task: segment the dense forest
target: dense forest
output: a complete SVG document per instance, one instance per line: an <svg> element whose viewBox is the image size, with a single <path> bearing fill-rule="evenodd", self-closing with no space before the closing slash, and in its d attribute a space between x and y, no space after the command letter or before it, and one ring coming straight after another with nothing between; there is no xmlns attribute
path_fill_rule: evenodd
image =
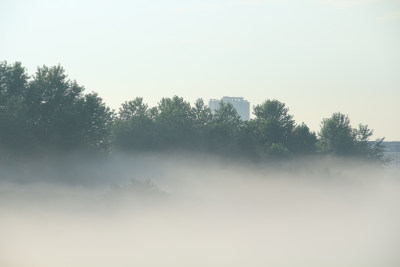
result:
<svg viewBox="0 0 400 267"><path fill-rule="evenodd" d="M0 154L2 158L12 155L34 155L46 153L64 153L72 151L86 151L98 153L160 151L186 151L203 152L232 157L241 157L252 160L284 159L300 156L324 155L353 157L378 162L385 162L382 143L383 138L371 141L373 130L361 124L356 128L352 128L349 117L341 113L335 113L329 118L322 119L320 131L316 134L304 123L297 124L285 104L277 100L267 100L261 104L253 107L254 120L242 121L234 108L229 104L221 103L219 109L213 113L200 98L192 105L180 97L162 98L156 107L150 107L139 97L123 103L117 112L110 109L96 93L84 94L84 87L69 79L61 65L50 67L39 67L34 75L30 76L20 62L10 64L0 61Z"/></svg>

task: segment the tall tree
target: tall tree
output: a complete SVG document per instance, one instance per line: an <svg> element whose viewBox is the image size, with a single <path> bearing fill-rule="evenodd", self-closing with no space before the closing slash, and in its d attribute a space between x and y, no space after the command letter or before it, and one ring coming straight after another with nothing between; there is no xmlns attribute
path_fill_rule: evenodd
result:
<svg viewBox="0 0 400 267"><path fill-rule="evenodd" d="M321 151L325 153L343 156L354 155L356 150L355 147L355 134L350 124L350 120L347 115L338 112L333 114L330 118L324 118L321 125L321 129L319 133L319 140L318 144Z"/></svg>
<svg viewBox="0 0 400 267"><path fill-rule="evenodd" d="M232 152L237 150L238 148L237 144L243 124L241 119L234 107L229 103L223 103L221 100L219 108L215 112L212 122L210 130L210 142L211 150L214 150L218 152L227 153Z"/></svg>
<svg viewBox="0 0 400 267"><path fill-rule="evenodd" d="M292 152L297 155L304 154L311 154L315 152L316 152L317 137L315 133L311 131L310 130L308 126L304 123L300 124L302 125L297 125L294 129L292 134L290 143L289 147L291 151Z"/></svg>
<svg viewBox="0 0 400 267"><path fill-rule="evenodd" d="M295 125L295 121L293 120L293 116L288 114L288 108L285 107L285 104L277 100L268 100L259 105L255 106L253 112L256 117L256 121L257 127L256 126L258 140L259 144L272 156L276 155L280 157L283 155L288 155L290 142Z"/></svg>
<svg viewBox="0 0 400 267"><path fill-rule="evenodd" d="M193 145L197 147L198 150L202 150L206 149L208 141L210 137L210 134L213 117L212 113L210 108L205 105L203 99L197 99L192 110L193 115L194 119L193 126L194 130L193 137Z"/></svg>
<svg viewBox="0 0 400 267"><path fill-rule="evenodd" d="M7 148L7 147L12 148L25 147L32 142L32 135L31 130L28 124L27 109L25 97L28 87L28 81L29 77L25 69L19 61L11 65L4 61L0 63L0 147Z"/></svg>
<svg viewBox="0 0 400 267"><path fill-rule="evenodd" d="M192 142L194 127L194 115L192 110L190 104L183 99L175 95L173 98L162 98L157 107L152 113L155 119L156 134L159 147L166 148L173 148L171 149L189 147Z"/></svg>
<svg viewBox="0 0 400 267"><path fill-rule="evenodd" d="M383 144L384 138L378 138L374 141L370 140L373 135L374 131L367 126L368 125L359 124L358 129L354 129L356 136L355 140L356 144L357 154L371 160L376 161L383 163L387 163L389 160L384 153L385 148Z"/></svg>
<svg viewBox="0 0 400 267"><path fill-rule="evenodd" d="M201 99L197 99L195 103L193 109L192 107L192 111L194 118L195 124L200 127L200 126L209 125L211 122L213 118L213 116L210 108L205 105L203 100Z"/></svg>
<svg viewBox="0 0 400 267"><path fill-rule="evenodd" d="M113 113L96 93L83 95L84 87L79 85L74 81L69 80L64 70L60 65L52 67L43 66L38 68L36 74L29 80L25 70L19 62L12 65L2 62L0 66L0 121L1 125L0 134L1 143L9 145L14 149L19 148L26 151L30 149L35 151L53 149L63 151L73 149L104 149L110 144L109 140Z"/></svg>
<svg viewBox="0 0 400 267"><path fill-rule="evenodd" d="M34 125L34 132L40 144L46 144L50 146L70 148L75 146L83 141L75 135L77 133L79 125L75 119L79 116L79 110L74 107L82 97L83 87L78 85L76 82L68 79L64 69L59 64L58 66L50 67L45 66L39 67L30 84L29 90L26 96L26 100L28 104L31 125Z"/></svg>
<svg viewBox="0 0 400 267"><path fill-rule="evenodd" d="M26 104L25 101L24 96L27 90L29 76L24 68L19 61L11 65L4 61L0 63L0 149L14 148L21 148L26 146L32 141L32 137L27 120Z"/></svg>
<svg viewBox="0 0 400 267"><path fill-rule="evenodd" d="M123 103L121 108L119 110L118 116L114 124L114 140L116 148L122 150L150 150L154 148L154 144L155 132L154 123L149 110L148 105L143 102L143 98L138 97L131 101Z"/></svg>
<svg viewBox="0 0 400 267"><path fill-rule="evenodd" d="M330 118L323 119L319 136L318 145L320 150L325 153L341 156L352 156L385 163L387 159L384 155L383 138L378 139L373 142L369 141L373 134L373 130L369 129L366 125L359 124L358 129L352 128L348 116L338 112L333 114Z"/></svg>
<svg viewBox="0 0 400 267"><path fill-rule="evenodd" d="M74 120L79 121L77 128L78 138L82 140L81 146L93 149L106 151L110 149L111 143L111 134L113 122L115 114L104 102L102 98L97 95L97 93L89 93L79 100L77 104L77 116Z"/></svg>

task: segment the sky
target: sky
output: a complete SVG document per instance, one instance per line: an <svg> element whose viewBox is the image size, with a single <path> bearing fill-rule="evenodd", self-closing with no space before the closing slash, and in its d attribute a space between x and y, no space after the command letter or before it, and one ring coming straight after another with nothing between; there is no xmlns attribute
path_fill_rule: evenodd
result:
<svg viewBox="0 0 400 267"><path fill-rule="evenodd" d="M268 99L277 99L286 104L297 123L305 122L316 133L320 128L321 120L338 111L348 115L354 127L360 123L367 124L376 131L374 137L386 137L387 141L400 140L400 1L396 0L215 0L211 1L173 0L102 0L72 0L66 1L44 0L23 1L19 0L0 0L0 59L12 63L19 60L32 75L38 66L51 66L59 64L64 67L69 77L85 87L87 92L96 91L110 107L117 110L122 103L140 96L152 107L162 98L177 95L192 103L198 98L203 98L207 104L210 98L221 98L225 96L240 96L250 101L252 107Z"/></svg>

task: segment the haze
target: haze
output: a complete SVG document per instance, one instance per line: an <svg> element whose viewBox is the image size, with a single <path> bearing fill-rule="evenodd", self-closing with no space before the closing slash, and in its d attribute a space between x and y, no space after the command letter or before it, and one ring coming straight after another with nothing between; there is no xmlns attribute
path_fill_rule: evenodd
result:
<svg viewBox="0 0 400 267"><path fill-rule="evenodd" d="M12 166L1 166L0 197L0 265L5 267L132 266L303 266L311 267L332 266L374 266L397 267L400 263L398 248L400 244L400 196L399 169L395 167L383 169L353 161L336 159L313 159L267 164L244 163L206 155L176 154L115 155L107 159L85 159L75 155L58 159L43 158L17 162Z"/></svg>
<svg viewBox="0 0 400 267"><path fill-rule="evenodd" d="M0 58L9 62L21 61L32 74L38 65L55 65L59 63L64 67L71 78L86 86L87 91L96 91L112 107L117 109L122 102L141 95L151 107L163 97L178 95L192 102L200 96L206 100L226 96L243 96L256 106L266 99L278 99L287 105L297 121L306 123L313 131L318 131L321 119L339 111L350 116L354 122L362 122L375 128L375 137L385 137L389 141L400 140L400 126L398 122L400 91L400 14L400 3L395 0L264 0L172 1L52 1L48 0L26 1L5 0L0 3L1 14L0 19Z"/></svg>
<svg viewBox="0 0 400 267"><path fill-rule="evenodd" d="M140 0L68 0L2 0L0 4L1 119L0 134L0 267L191 267L400 267L400 193L399 142L381 142L400 140L400 2L396 0ZM195 99L219 99L224 96L243 97L253 106L258 119L243 123L230 105L223 105L214 115L200 100L194 108ZM34 76L37 66L55 66L42 68L42 75Z"/></svg>

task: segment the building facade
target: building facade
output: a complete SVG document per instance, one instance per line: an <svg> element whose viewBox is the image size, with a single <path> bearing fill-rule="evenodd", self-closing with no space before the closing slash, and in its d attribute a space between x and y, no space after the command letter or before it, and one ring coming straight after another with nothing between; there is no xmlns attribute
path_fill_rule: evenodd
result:
<svg viewBox="0 0 400 267"><path fill-rule="evenodd" d="M240 116L242 120L246 121L250 119L250 103L242 97L231 97L225 96L220 100L216 99L210 99L209 103L209 107L213 113L219 108L221 100L223 103L230 103L236 110L239 116Z"/></svg>

